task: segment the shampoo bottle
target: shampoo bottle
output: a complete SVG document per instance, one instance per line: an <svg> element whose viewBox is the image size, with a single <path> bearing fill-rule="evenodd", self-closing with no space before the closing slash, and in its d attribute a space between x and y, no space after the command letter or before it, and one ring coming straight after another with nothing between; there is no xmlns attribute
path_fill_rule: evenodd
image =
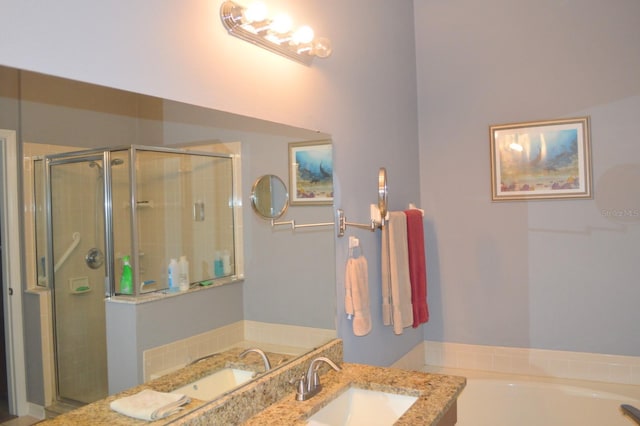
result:
<svg viewBox="0 0 640 426"><path fill-rule="evenodd" d="M214 277L219 278L217 277L221 277L225 274L224 273L223 263L221 255L219 251L215 251L214 266Z"/></svg>
<svg viewBox="0 0 640 426"><path fill-rule="evenodd" d="M180 273L179 277L179 287L180 291L185 291L189 289L190 280L189 279L189 263L185 255L180 257L179 264L179 269Z"/></svg>
<svg viewBox="0 0 640 426"><path fill-rule="evenodd" d="M120 293L129 295L133 293L133 280L132 269L130 264L130 260L129 256L123 256L122 260L123 262L123 266L122 273L120 281Z"/></svg>
<svg viewBox="0 0 640 426"><path fill-rule="evenodd" d="M173 292L178 291L179 287L179 281L178 264L176 258L171 258L169 264L167 274L169 292Z"/></svg>

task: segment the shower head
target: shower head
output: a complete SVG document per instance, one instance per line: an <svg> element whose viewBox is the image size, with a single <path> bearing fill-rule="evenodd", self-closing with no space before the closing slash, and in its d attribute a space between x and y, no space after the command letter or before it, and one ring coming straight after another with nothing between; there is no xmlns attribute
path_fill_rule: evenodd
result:
<svg viewBox="0 0 640 426"><path fill-rule="evenodd" d="M102 170L102 166L99 162L95 161L91 161L90 163L89 161L89 166L93 168L96 167L101 171ZM111 165L120 165L124 163L124 161L125 160L117 158L119 159L115 159L111 160Z"/></svg>

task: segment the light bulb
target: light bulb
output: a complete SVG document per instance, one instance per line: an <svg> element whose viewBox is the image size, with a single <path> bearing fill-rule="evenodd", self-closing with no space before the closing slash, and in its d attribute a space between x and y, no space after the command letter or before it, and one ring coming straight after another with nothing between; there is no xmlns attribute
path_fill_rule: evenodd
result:
<svg viewBox="0 0 640 426"><path fill-rule="evenodd" d="M319 37L314 40L313 44L313 48L311 53L321 58L325 58L331 55L332 51L332 47L331 42L328 38L323 37Z"/></svg>
<svg viewBox="0 0 640 426"><path fill-rule="evenodd" d="M279 34L284 34L288 32L292 29L292 24L293 26L292 20L288 15L280 13L274 17L270 27L273 31Z"/></svg>
<svg viewBox="0 0 640 426"><path fill-rule="evenodd" d="M266 19L267 15L267 8L265 4L261 2L253 2L243 11L243 15L245 19L246 23L260 22Z"/></svg>
<svg viewBox="0 0 640 426"><path fill-rule="evenodd" d="M305 25L297 29L293 35L293 42L296 44L306 44L312 41L314 37L314 33L311 27Z"/></svg>

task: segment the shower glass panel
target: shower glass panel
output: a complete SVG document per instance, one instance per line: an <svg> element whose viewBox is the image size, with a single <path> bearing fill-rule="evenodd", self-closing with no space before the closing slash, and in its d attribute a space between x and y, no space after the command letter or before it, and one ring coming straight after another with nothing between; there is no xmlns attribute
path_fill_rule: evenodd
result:
<svg viewBox="0 0 640 426"><path fill-rule="evenodd" d="M171 259L179 260L182 255L189 261L189 283L194 284L209 280L233 276L236 272L235 264L233 182L232 158L193 153L136 149L133 154L135 166L134 184L135 217L133 234L138 237L134 242L134 251L137 255L137 267L133 269L137 276L137 287L141 293L168 288L167 268ZM114 241L120 241L114 206ZM113 200L120 196L114 185ZM116 276L120 276L121 268L116 268Z"/></svg>
<svg viewBox="0 0 640 426"><path fill-rule="evenodd" d="M46 223L45 184L44 175L45 171L44 166L44 161L41 157L33 160L32 164L33 174L33 185L35 220L34 226L35 230L35 241L36 257L37 261L36 266L37 285L47 287L46 268Z"/></svg>
<svg viewBox="0 0 640 426"><path fill-rule="evenodd" d="M170 261L184 256L189 262L189 284L231 283L244 277L236 246L240 213L235 207L236 192L234 160L230 155L135 146L103 150L90 150L45 156L44 176L47 248L38 250L38 254L46 268L37 267L40 281L52 289L56 380L59 400L89 403L108 396L108 369L105 310L105 298L120 294L120 281L124 256L129 256L133 270L133 291L127 297L135 297L153 291L167 291L167 268ZM36 205L41 206L42 191L35 187ZM34 177L36 184L43 181L36 170ZM39 214L36 226L43 221Z"/></svg>
<svg viewBox="0 0 640 426"><path fill-rule="evenodd" d="M50 225L52 257L50 267L53 271L54 330L58 399L87 403L106 397L108 393L104 293L105 278L104 253L104 229L105 225L104 202L104 171L102 155L82 159L76 158L51 162L49 166Z"/></svg>

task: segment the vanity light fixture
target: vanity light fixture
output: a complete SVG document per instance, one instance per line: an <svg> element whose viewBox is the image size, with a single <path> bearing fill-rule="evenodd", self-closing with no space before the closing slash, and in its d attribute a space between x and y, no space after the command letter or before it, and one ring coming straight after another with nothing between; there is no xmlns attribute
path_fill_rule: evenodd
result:
<svg viewBox="0 0 640 426"><path fill-rule="evenodd" d="M312 28L305 25L293 30L293 22L290 17L284 14L277 15L272 18L268 18L266 6L260 2L255 2L247 7L240 6L232 1L224 1L220 9L221 19L223 24L230 34L276 53L297 61L309 66L314 57L324 58L329 56L332 51L330 40L323 37L315 37Z"/></svg>

